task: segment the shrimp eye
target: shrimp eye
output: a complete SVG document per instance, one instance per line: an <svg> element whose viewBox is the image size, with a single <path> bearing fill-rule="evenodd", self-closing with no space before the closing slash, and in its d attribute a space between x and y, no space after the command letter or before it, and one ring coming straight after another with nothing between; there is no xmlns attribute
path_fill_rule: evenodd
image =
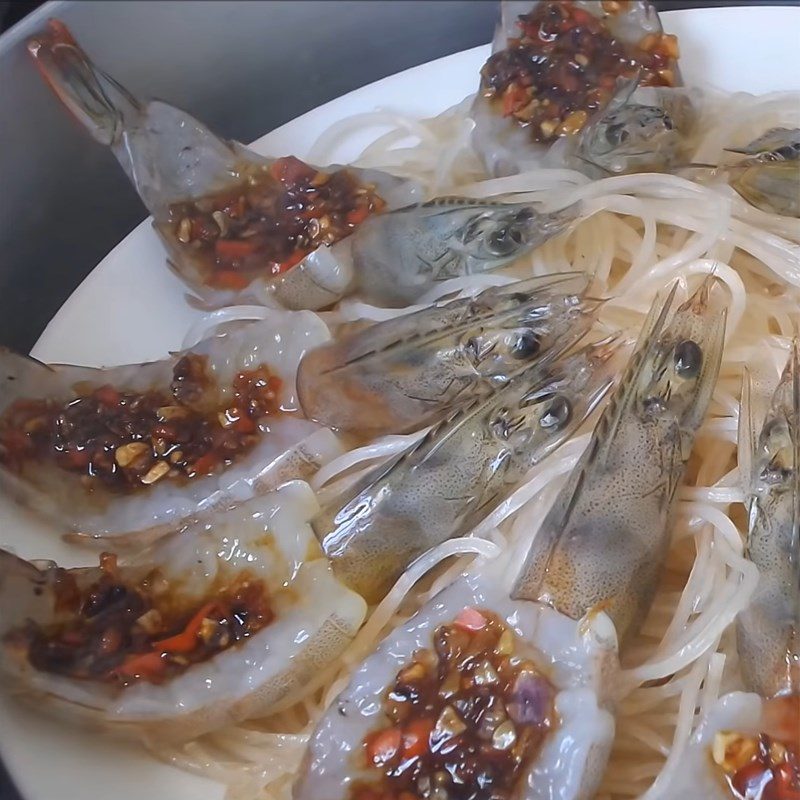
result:
<svg viewBox="0 0 800 800"><path fill-rule="evenodd" d="M572 407L570 401L564 396L558 395L552 401L541 417L539 423L542 428L549 429L558 430L564 426L570 419L572 412Z"/></svg>
<svg viewBox="0 0 800 800"><path fill-rule="evenodd" d="M494 255L501 256L506 256L512 254L521 243L521 235L515 228L504 226L490 233L488 240L488 248Z"/></svg>
<svg viewBox="0 0 800 800"><path fill-rule="evenodd" d="M540 342L538 336L530 331L526 331L518 335L511 349L511 354L514 359L526 359L535 356L538 352L540 348Z"/></svg>
<svg viewBox="0 0 800 800"><path fill-rule="evenodd" d="M695 377L699 374L703 358L702 350L696 342L687 339L679 343L674 350L674 363L676 373L682 377L689 378Z"/></svg>

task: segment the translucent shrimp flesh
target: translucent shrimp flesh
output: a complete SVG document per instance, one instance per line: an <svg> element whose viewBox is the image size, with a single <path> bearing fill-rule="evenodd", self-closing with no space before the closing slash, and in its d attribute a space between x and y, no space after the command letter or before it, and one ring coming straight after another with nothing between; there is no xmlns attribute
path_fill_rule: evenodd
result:
<svg viewBox="0 0 800 800"><path fill-rule="evenodd" d="M320 669L339 655L361 625L367 610L363 600L336 580L315 539L309 521L318 508L312 490L298 480L231 509L218 511L205 522L192 522L125 560L104 553L99 566L65 570L50 562L28 562L0 550L0 601L4 610L0 631L0 671L7 686L51 713L127 735L153 739L188 739L219 727L261 715L297 700Z"/></svg>
<svg viewBox="0 0 800 800"><path fill-rule="evenodd" d="M564 352L590 329L598 303L585 297L589 278L577 272L526 279L503 287L492 287L471 298L457 299L376 324L351 323L338 328L333 339L309 351L300 362L297 378L299 400L306 416L330 427L368 437L416 430L441 419L458 404L501 385L524 364L544 362Z"/></svg>
<svg viewBox="0 0 800 800"><path fill-rule="evenodd" d="M343 452L337 437L329 430L302 417L298 410L295 381L298 364L305 350L329 339L328 329L314 313L275 311L268 320L225 323L195 346L157 362L100 369L60 365L49 366L9 351L0 351L0 481L11 494L59 527L85 537L114 537L117 546L148 540L182 520L272 489L289 479L311 477L322 464Z"/></svg>
<svg viewBox="0 0 800 800"><path fill-rule="evenodd" d="M542 524L519 575L514 550L479 566L435 596L406 623L393 630L353 673L349 684L329 708L314 732L294 794L295 800L364 800L412 797L508 800L589 800L597 790L613 742L618 663L618 637L630 634L652 598L651 580L659 568L644 567L645 558L663 560L665 538L678 481L711 396L721 358L725 313L710 308L707 282L668 319L675 290L661 307L656 303L617 390L601 416L587 450ZM540 567L557 566L567 546L576 561L571 574Z"/></svg>

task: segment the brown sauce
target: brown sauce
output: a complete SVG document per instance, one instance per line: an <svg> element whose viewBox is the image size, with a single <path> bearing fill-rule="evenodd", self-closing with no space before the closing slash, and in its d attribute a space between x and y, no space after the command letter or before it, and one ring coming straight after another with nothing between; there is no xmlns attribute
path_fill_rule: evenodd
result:
<svg viewBox="0 0 800 800"><path fill-rule="evenodd" d="M200 663L254 635L273 621L274 615L266 588L262 582L242 577L209 593L210 601L178 605L163 580L151 576L137 583L126 580L118 571L115 556L101 556L102 576L81 591L68 571L61 571L58 580L54 613L65 619L49 627L31 622L5 635L3 643L25 653L28 661L35 669L76 679L128 685L140 681L159 683L181 674L193 664Z"/></svg>
<svg viewBox="0 0 800 800"><path fill-rule="evenodd" d="M515 633L491 612L467 608L450 624L440 626L434 633L434 649L417 651L410 664L402 669L383 704L384 725L365 738L362 756L375 778L355 785L350 792L350 800L423 800L432 796L444 800L509 800L526 764L534 758L553 723L554 688L530 660L521 657Z"/></svg>
<svg viewBox="0 0 800 800"><path fill-rule="evenodd" d="M210 474L230 464L237 456L251 449L262 435L257 423L265 416L279 413L280 380L265 366L239 373L234 379L229 403L211 406L219 402L217 388L208 374L206 356L186 355L176 363L170 388L139 393L120 391L106 384L65 402L36 399L17 399L0 417L0 463L17 471L48 461L63 470L81 475L88 489L100 487L126 492L141 489L166 478L187 479Z"/></svg>
<svg viewBox="0 0 800 800"><path fill-rule="evenodd" d="M171 206L166 231L191 257L200 268L206 284L218 289L241 290L257 277L278 275L291 269L321 245L331 245L347 236L371 214L382 210L385 204L372 187L359 182L350 170L320 171L293 157L285 157L262 167L247 167L246 177L223 191L192 202L177 203Z"/></svg>
<svg viewBox="0 0 800 800"><path fill-rule="evenodd" d="M529 128L532 141L547 143L559 137L580 131L593 113L606 105L613 95L619 78L632 78L639 72L640 86L675 86L675 69L678 52L677 37L664 34L648 34L636 45L626 44L613 36L604 20L566 0L548 0L538 4L531 13L519 16L520 37L509 39L507 49L493 54L482 68L482 90L497 112ZM609 13L620 13L622 3L602 3Z"/></svg>

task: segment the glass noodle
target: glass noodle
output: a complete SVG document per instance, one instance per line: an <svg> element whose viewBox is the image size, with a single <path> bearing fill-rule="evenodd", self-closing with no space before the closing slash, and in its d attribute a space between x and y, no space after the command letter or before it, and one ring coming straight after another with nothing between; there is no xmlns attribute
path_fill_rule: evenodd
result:
<svg viewBox="0 0 800 800"><path fill-rule="evenodd" d="M742 556L742 498L736 467L737 424L742 367L756 360L773 364L776 380L800 315L800 221L756 211L720 180L698 183L677 175L641 174L594 181L570 170L547 170L482 181L482 168L469 146L471 97L436 118L420 121L387 111L358 115L334 124L309 153L310 162L328 163L342 143L376 127L385 131L359 156L359 166L379 167L424 182L430 196L452 193L481 197L506 193L543 202L549 211L582 200L588 216L565 233L502 272L447 281L421 300L423 304L456 292L472 293L522 277L578 269L594 274L593 294L608 299L600 314L596 337L621 328L634 339L657 292L677 278L684 294L712 270L728 299L727 341L721 372L708 417L698 436L682 491L665 575L647 622L625 656L623 677L627 692L618 711L616 742L599 798L643 797L652 800L677 766L696 717L721 693L740 686L730 627L735 614L746 605L757 580L756 568ZM227 784L227 800L287 800L315 720L346 683L351 670L376 644L385 630L403 620L464 569L478 569L485 559L502 558L518 564L545 510L589 439L587 426L526 478L525 483L468 537L446 542L414 563L370 617L343 657L318 678L304 701L269 718L223 730L171 750L153 742L153 752L162 759ZM773 125L800 127L800 93L709 97L694 162L724 163L723 147L744 144ZM327 503L367 467L407 446L420 435L384 437L339 457L316 476L314 488ZM382 320L416 309L377 309L355 296L320 314L329 326L352 319ZM265 316L264 308L244 307L215 311L187 337L195 342L206 326L228 319Z"/></svg>

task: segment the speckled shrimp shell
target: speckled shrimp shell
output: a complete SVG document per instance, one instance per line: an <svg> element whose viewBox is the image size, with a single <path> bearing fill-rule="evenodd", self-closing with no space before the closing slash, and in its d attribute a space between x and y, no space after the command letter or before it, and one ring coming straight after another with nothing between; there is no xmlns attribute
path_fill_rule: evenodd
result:
<svg viewBox="0 0 800 800"><path fill-rule="evenodd" d="M244 581L262 588L274 615L269 622L251 635L157 683L143 679L128 683L59 674L33 666L22 640L33 623L44 630L74 618L76 611L64 607L59 588L71 577L81 590L97 581L104 571L97 567L63 570L51 562L27 562L0 550L0 601L4 610L0 628L0 669L8 686L36 702L39 708L132 735L156 739L188 739L218 727L260 715L298 699L310 679L323 667L336 658L361 625L367 609L362 599L337 582L317 545L308 522L318 508L312 490L302 482L289 482L278 490L229 510L216 512L207 522L193 523L164 537L157 544L114 566L114 578L152 587L155 608L177 605L191 611L217 599L225 587ZM156 657L168 647L157 642L151 644Z"/></svg>
<svg viewBox="0 0 800 800"><path fill-rule="evenodd" d="M193 248L176 237L169 222L170 206L176 203L198 200L239 184L249 174L268 170L274 159L263 158L239 143L222 140L185 112L156 99L143 104L91 61L63 23L51 19L48 30L30 41L28 47L49 86L98 142L110 147L151 213L174 270L202 300L213 307L249 301L275 302L292 309L315 309L331 305L345 294L354 279L349 236L330 246L321 245L292 268L277 275L272 274L273 266L266 257L263 272L246 286L210 286L202 264ZM388 209L398 208L422 199L419 185L380 171L347 167L358 182L373 187Z"/></svg>
<svg viewBox="0 0 800 800"><path fill-rule="evenodd" d="M480 574L465 575L435 597L407 622L389 634L353 673L348 685L327 710L313 734L293 796L295 800L349 800L356 785L376 780L376 771L366 760L363 740L390 722L381 709L400 672L421 649L433 649L434 630L441 625L450 623L465 609L489 610L500 617L516 636L519 657L529 659L546 675L553 687L555 725L545 736L536 754L524 759L512 791L514 800L586 800L594 796L613 740L615 726L611 698L617 666L617 649L613 626L603 613L578 623L541 604L510 600L508 594L515 567L505 557L481 566Z"/></svg>
<svg viewBox="0 0 800 800"><path fill-rule="evenodd" d="M305 350L329 339L327 328L313 312L275 311L264 321L225 323L200 343L161 361L102 369L61 365L49 366L9 351L0 351L0 478L6 489L38 513L54 521L61 530L68 529L87 537L111 537L121 546L155 537L186 517L199 515L272 489L288 479L310 477L321 464L341 453L341 446L333 433L299 415L295 383L297 366ZM251 448L237 454L227 468L221 465L208 474L198 474L190 478L165 476L131 491L111 490L95 480L86 487L90 465L82 472L64 470L51 459L35 459L13 464L2 424L19 404L32 400L49 401L61 406L104 386L137 395L156 389L171 398L175 367L186 356L201 356L211 386L198 400L221 409L231 397L233 381L240 372L264 366L282 381L277 401L282 410L257 420L257 440ZM151 452L137 442L137 435L120 430L114 444L136 441L138 447ZM157 414L167 420L172 405Z"/></svg>
<svg viewBox="0 0 800 800"><path fill-rule="evenodd" d="M580 204L550 212L543 211L538 204L517 202L499 196L488 201L459 197L442 197L423 203L373 216L360 225L353 236L352 248L358 293L371 303L395 307L411 304L441 281L501 268L562 232L580 216Z"/></svg>
<svg viewBox="0 0 800 800"><path fill-rule="evenodd" d="M766 797L792 797L797 788L784 795L770 793L773 780L749 764L756 753L754 745L764 734L795 750L795 758L800 758L800 527L800 355L795 341L785 369L771 399L764 385L774 382L761 373L761 365L755 365L755 375L747 370L743 384L739 426L739 469L749 512L747 555L759 569L759 580L748 607L736 617L739 666L745 690L724 694L706 709L679 759L679 768L666 770L645 797L649 800L677 800L695 796L710 800L731 800L742 795L733 793L727 781L732 780L742 787L735 775L744 767L750 769L748 800L762 800ZM796 781L800 789L800 761Z"/></svg>
<svg viewBox="0 0 800 800"><path fill-rule="evenodd" d="M593 433L592 439L540 527L512 596L547 603L577 620L593 609L602 608L614 622L620 642L636 630L650 606L667 551L676 492L717 379L722 352L726 312L710 306L711 277L670 316L677 284L663 304L656 301L644 326L637 348Z"/></svg>
<svg viewBox="0 0 800 800"><path fill-rule="evenodd" d="M411 561L435 545L469 531L512 491L526 473L568 438L597 405L613 383L616 342L607 341L587 347L554 363L529 366L511 376L503 387L464 406L404 453L369 471L349 492L343 505L339 500L313 520L313 525L338 576L372 602L378 601Z"/></svg>
<svg viewBox="0 0 800 800"><path fill-rule="evenodd" d="M473 145L486 164L487 171L494 176L505 176L545 166L557 167L566 164L573 168L591 172L594 178L607 172L634 171L634 161L620 142L606 136L607 125L601 131L602 147L598 148L598 124L602 121L610 123L616 120L604 120L602 111L595 116L593 132L579 142L574 134L569 134L551 145L538 143L532 140L530 128L520 124L512 117L504 117L494 109L480 87L470 114L475 122ZM646 0L636 0L617 5L617 10L609 11L597 0L576 0L574 6L603 19L615 38L629 44L637 43L649 34L662 34L663 29L654 6ZM501 7L501 20L497 27L492 45L492 54L508 49L508 39L519 37L518 17L533 11L541 0L503 0ZM624 119L627 131L640 139L645 130L650 138L654 120L651 111L644 113L641 109L663 108L662 100L653 103L653 96L645 91L643 100L639 100L642 89L634 93L626 89ZM674 74L676 85L680 85L680 75ZM609 108L619 116L620 108Z"/></svg>
<svg viewBox="0 0 800 800"><path fill-rule="evenodd" d="M756 419L749 378L745 382L742 403L740 442L740 470L749 506L749 528L747 542L747 555L759 568L759 582L748 608L737 617L737 641L741 668L746 687L766 698L782 695L796 695L800 706L800 354L795 340L786 367L763 421Z"/></svg>
<svg viewBox="0 0 800 800"><path fill-rule="evenodd" d="M301 361L297 379L299 397L305 415L330 427L367 436L416 430L443 418L454 405L502 384L525 363L542 363L564 352L590 329L598 303L583 297L590 279L581 273L566 273L530 279L485 290L473 298L457 299L376 324L351 323L336 330L335 338L308 352Z"/></svg>

